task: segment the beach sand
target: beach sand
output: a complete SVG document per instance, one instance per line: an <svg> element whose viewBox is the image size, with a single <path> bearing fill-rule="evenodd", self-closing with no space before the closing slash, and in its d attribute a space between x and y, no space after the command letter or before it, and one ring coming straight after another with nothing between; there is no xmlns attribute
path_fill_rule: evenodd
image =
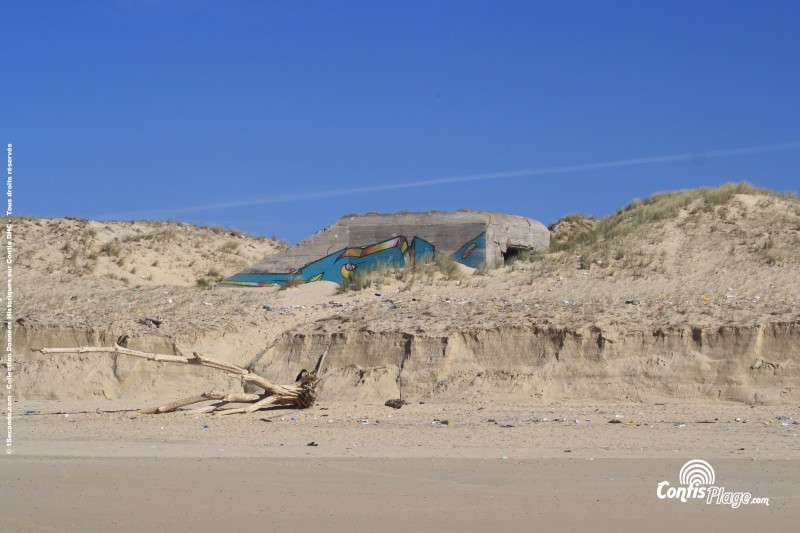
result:
<svg viewBox="0 0 800 533"><path fill-rule="evenodd" d="M165 532L276 529L287 531L512 531L542 530L581 531L699 531L704 530L751 531L792 530L800 520L800 445L797 407L751 407L737 404L645 405L630 403L612 405L495 406L491 404L412 404L396 410L377 404L325 401L308 410L276 409L243 416L136 415L132 400L102 401L25 401L15 422L14 454L0 462L4 476L2 531L19 532L59 531ZM770 500L768 505L732 506L696 500L684 502L658 498L655 491L662 480L679 487L678 474L685 461L698 458L708 461L716 471L716 486Z"/></svg>

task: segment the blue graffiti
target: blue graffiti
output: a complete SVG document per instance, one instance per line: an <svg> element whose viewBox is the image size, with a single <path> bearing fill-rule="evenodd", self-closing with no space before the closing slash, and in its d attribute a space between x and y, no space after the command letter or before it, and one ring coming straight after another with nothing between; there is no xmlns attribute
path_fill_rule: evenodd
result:
<svg viewBox="0 0 800 533"><path fill-rule="evenodd" d="M292 273L251 273L237 274L226 279L221 283L229 285L269 287L274 285L285 286L295 283L304 283L325 280L343 284L358 271L384 266L392 268L399 268L432 258L435 253L435 245L421 238L415 237L409 242L405 236L396 236L384 241L366 246L344 248L308 264ZM455 261L470 266L483 264L485 256L485 233L464 244L452 257Z"/></svg>
<svg viewBox="0 0 800 533"><path fill-rule="evenodd" d="M482 233L466 243L451 256L453 260L472 268L479 268L485 264L486 237L485 233Z"/></svg>

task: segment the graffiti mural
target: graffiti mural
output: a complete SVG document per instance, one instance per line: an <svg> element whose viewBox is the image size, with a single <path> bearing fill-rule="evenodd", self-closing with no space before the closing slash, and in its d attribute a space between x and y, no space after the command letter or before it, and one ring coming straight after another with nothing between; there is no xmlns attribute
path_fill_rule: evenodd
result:
<svg viewBox="0 0 800 533"><path fill-rule="evenodd" d="M482 233L466 243L450 257L455 261L472 268L478 268L484 265L486 256L486 233Z"/></svg>
<svg viewBox="0 0 800 533"><path fill-rule="evenodd" d="M414 237L409 241L405 236L399 235L383 241L362 247L352 247L341 249L327 256L308 264L294 272L288 273L249 273L237 274L224 280L221 284L258 287L285 286L296 283L304 283L325 280L342 284L357 272L381 266L399 268L432 258L436 252L433 244L418 237ZM474 268L482 266L485 260L485 232L460 247L451 257L455 261Z"/></svg>

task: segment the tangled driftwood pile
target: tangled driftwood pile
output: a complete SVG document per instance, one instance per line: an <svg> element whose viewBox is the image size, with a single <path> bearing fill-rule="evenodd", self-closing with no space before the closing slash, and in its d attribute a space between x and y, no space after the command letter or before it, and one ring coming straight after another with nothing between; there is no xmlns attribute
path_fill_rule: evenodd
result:
<svg viewBox="0 0 800 533"><path fill-rule="evenodd" d="M143 358L151 361L195 365L213 368L238 377L245 383L251 384L263 389L264 393L226 393L218 391L207 392L160 406L141 410L141 414L152 414L172 412L182 407L217 399L213 404L188 411L194 414L215 412L222 415L254 412L269 406L280 405L307 408L315 403L317 396L317 386L321 379L320 373L327 351L321 356L314 371L302 371L293 385L276 385L259 375L237 365L217 360L195 353L191 356L159 354L134 350L122 346L119 341L111 347L43 348L36 350L44 354L61 353L104 353L125 355ZM242 404L247 403L252 404L245 407L219 409L230 403Z"/></svg>

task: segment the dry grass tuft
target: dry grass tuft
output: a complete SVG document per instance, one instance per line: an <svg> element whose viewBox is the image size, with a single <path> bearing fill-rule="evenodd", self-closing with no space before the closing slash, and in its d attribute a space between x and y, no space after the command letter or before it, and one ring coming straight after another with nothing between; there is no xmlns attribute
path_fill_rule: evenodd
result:
<svg viewBox="0 0 800 533"><path fill-rule="evenodd" d="M360 269L342 284L338 293L363 290L369 288L379 288L385 284L396 281L405 282L408 289L418 282L430 282L441 279L449 281L459 280L463 278L463 274L458 263L449 257L437 254L430 257L417 260L416 265L410 265L400 268L382 264L369 268Z"/></svg>

